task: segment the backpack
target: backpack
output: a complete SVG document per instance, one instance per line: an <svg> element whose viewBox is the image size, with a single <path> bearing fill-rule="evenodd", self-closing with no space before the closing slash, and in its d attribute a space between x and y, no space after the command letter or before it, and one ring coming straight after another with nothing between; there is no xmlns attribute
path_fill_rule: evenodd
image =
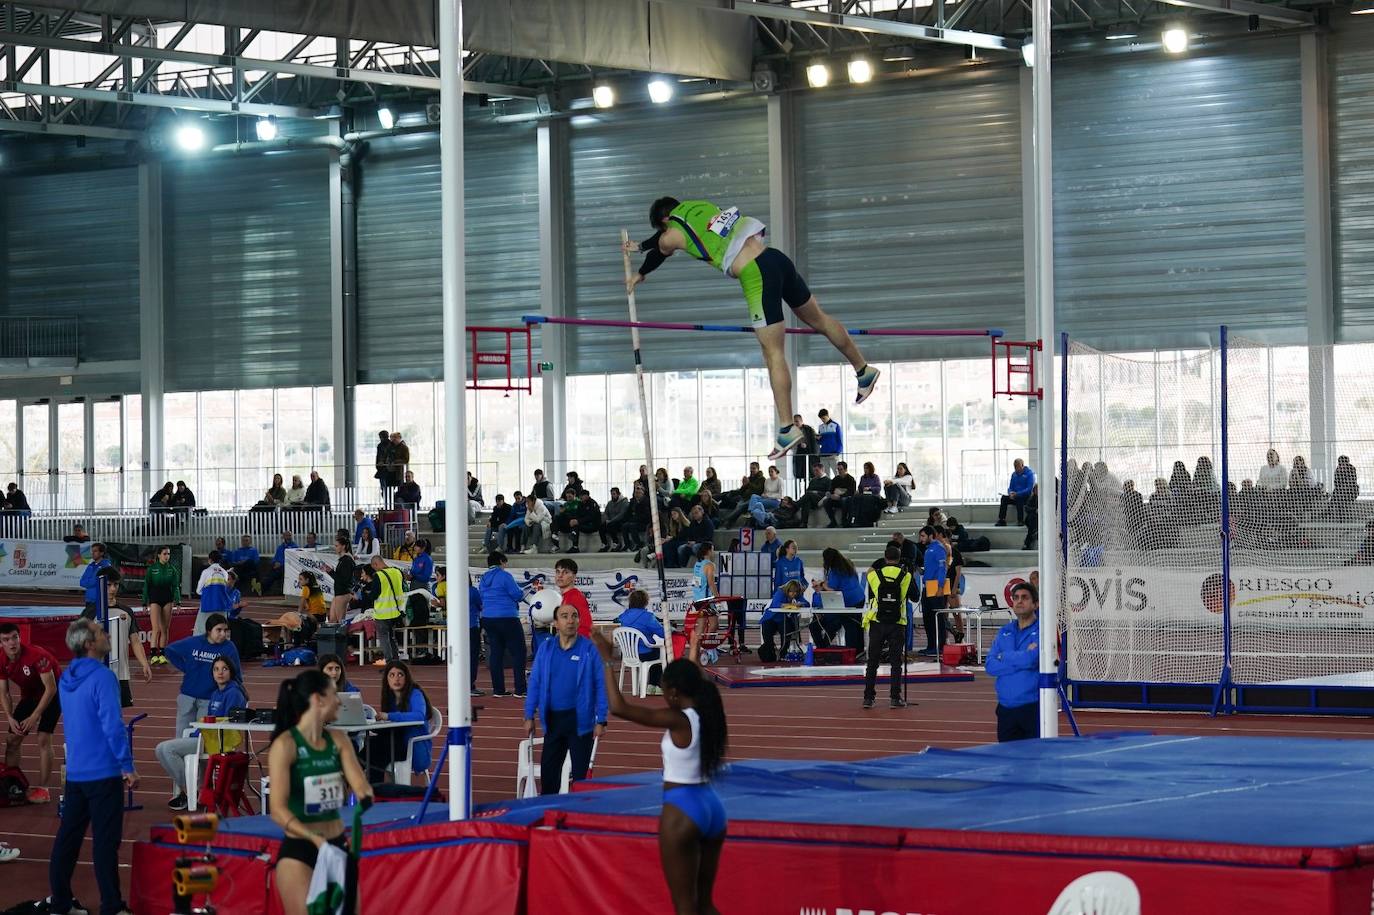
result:
<svg viewBox="0 0 1374 915"><path fill-rule="evenodd" d="M281 659L283 666L304 666L313 667L316 663L316 653L308 648L301 647L288 650L283 653Z"/></svg>
<svg viewBox="0 0 1374 915"><path fill-rule="evenodd" d="M253 811L244 794L249 765L249 756L241 751L211 755L206 762L204 776L197 803L207 811L218 813L222 818L241 814L251 815Z"/></svg>
<svg viewBox="0 0 1374 915"><path fill-rule="evenodd" d="M889 624L901 622L903 615L903 581L906 577L906 573L899 569L897 575L890 577L884 574L884 570L878 571L879 583L875 597L876 621Z"/></svg>
<svg viewBox="0 0 1374 915"><path fill-rule="evenodd" d="M0 764L0 807L22 806L28 804L27 793L30 784L21 770L16 767Z"/></svg>

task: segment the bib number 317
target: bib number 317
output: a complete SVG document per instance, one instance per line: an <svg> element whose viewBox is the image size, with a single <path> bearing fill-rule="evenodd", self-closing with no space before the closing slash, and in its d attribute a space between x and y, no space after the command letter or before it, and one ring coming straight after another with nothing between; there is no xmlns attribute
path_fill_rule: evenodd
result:
<svg viewBox="0 0 1374 915"><path fill-rule="evenodd" d="M709 220L707 227L710 232L724 238L729 236L734 226L740 217L738 207L731 207L720 212Z"/></svg>
<svg viewBox="0 0 1374 915"><path fill-rule="evenodd" d="M304 779L304 808L307 815L315 815L341 809L344 799L344 783L341 773L336 772L324 775L310 776Z"/></svg>

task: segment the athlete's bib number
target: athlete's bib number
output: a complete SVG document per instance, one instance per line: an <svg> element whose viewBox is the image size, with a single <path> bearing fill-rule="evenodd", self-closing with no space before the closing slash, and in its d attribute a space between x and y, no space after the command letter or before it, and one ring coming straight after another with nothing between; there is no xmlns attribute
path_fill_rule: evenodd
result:
<svg viewBox="0 0 1374 915"><path fill-rule="evenodd" d="M708 230L722 238L727 238L740 217L738 207L730 207L711 218L707 225Z"/></svg>
<svg viewBox="0 0 1374 915"><path fill-rule="evenodd" d="M304 779L304 810L307 815L316 815L338 810L342 807L345 794L342 773L336 772L324 775L308 776Z"/></svg>

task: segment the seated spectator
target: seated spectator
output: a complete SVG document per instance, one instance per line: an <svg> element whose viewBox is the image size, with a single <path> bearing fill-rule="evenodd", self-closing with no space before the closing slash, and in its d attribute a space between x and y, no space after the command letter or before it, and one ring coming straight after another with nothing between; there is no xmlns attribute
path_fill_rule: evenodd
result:
<svg viewBox="0 0 1374 915"><path fill-rule="evenodd" d="M1359 488L1357 472L1348 456L1340 455L1333 476L1332 501L1347 506L1356 501L1359 495Z"/></svg>
<svg viewBox="0 0 1374 915"><path fill-rule="evenodd" d="M905 570L912 572L916 567L919 559L916 544L900 531L894 531L888 545L896 545L898 552L898 561ZM879 568L886 560L881 557L872 564L872 568Z"/></svg>
<svg viewBox="0 0 1374 915"><path fill-rule="evenodd" d="M530 491L530 495L545 502L553 502L553 497L552 484L545 477L543 470L534 470L535 482Z"/></svg>
<svg viewBox="0 0 1374 915"><path fill-rule="evenodd" d="M512 497L510 517L500 530L501 543L496 548L509 553L518 552L523 548L522 537L525 527L526 499L520 490L515 490Z"/></svg>
<svg viewBox="0 0 1374 915"><path fill-rule="evenodd" d="M353 554L357 559L368 560L381 554L381 547L380 542L373 534L373 527L362 528L361 539L354 545Z"/></svg>
<svg viewBox="0 0 1374 915"><path fill-rule="evenodd" d="M746 476L741 479L741 484L739 488L725 493L720 499L720 522L722 527L732 527L738 522L739 518L750 511L749 503L753 495L749 478Z"/></svg>
<svg viewBox="0 0 1374 915"><path fill-rule="evenodd" d="M804 590L806 580L804 562L798 554L796 541L790 539L785 541L774 564L773 573L773 585L775 589L780 587L788 581L795 581L801 584Z"/></svg>
<svg viewBox="0 0 1374 915"><path fill-rule="evenodd" d="M411 560L409 575L412 589L420 589L429 590L436 573L434 562L432 556L432 543L428 538L417 540L417 552Z"/></svg>
<svg viewBox="0 0 1374 915"><path fill-rule="evenodd" d="M889 514L895 514L910 504L914 490L914 480L905 462L899 462L892 478L883 482L883 488L887 503L887 507L884 511Z"/></svg>
<svg viewBox="0 0 1374 915"><path fill-rule="evenodd" d="M857 484L852 476L848 472L846 461L838 461L836 465L837 472L830 482L829 492L822 503L829 521L826 528L836 528L849 525L848 520L851 503L857 489Z"/></svg>
<svg viewBox="0 0 1374 915"><path fill-rule="evenodd" d="M399 561L412 561L420 552L416 539L415 531L406 530L403 535L403 541L392 552L392 558Z"/></svg>
<svg viewBox="0 0 1374 915"><path fill-rule="evenodd" d="M85 543L90 541L90 537L81 523L73 523L72 532L63 538L63 542L68 543Z"/></svg>
<svg viewBox="0 0 1374 915"><path fill-rule="evenodd" d="M972 552L987 551L991 549L990 539L984 536L973 537L956 517L950 516L947 520L945 526L949 533L952 540L961 552Z"/></svg>
<svg viewBox="0 0 1374 915"><path fill-rule="evenodd" d="M707 517L714 522L719 517L720 511L719 505L711 491L703 487L697 497L697 506L701 508Z"/></svg>
<svg viewBox="0 0 1374 915"><path fill-rule="evenodd" d="M238 580L255 593L261 596L263 589L259 574L260 553L253 544L252 535L244 534L241 538L240 547L227 553L224 557L228 568L237 573Z"/></svg>
<svg viewBox="0 0 1374 915"><path fill-rule="evenodd" d="M284 504L286 497L286 491L284 487L282 474L278 473L274 473L271 484L266 493L266 499L270 504L277 505Z"/></svg>
<svg viewBox="0 0 1374 915"><path fill-rule="evenodd" d="M209 667L213 686L208 698L204 700L204 713L193 719L198 722L206 718L227 718L234 710L247 707L248 702L235 659L225 654L214 656ZM172 782L173 796L166 806L175 811L186 810L188 805L185 759L201 750L201 737L194 735L184 737L179 733L155 746L155 755ZM207 746L213 744L216 752L231 752L242 746L243 738L240 731L207 731L205 735Z"/></svg>
<svg viewBox="0 0 1374 915"><path fill-rule="evenodd" d="M811 462L811 476L807 483L806 490L799 502L803 520L802 527L809 527L809 516L812 511L820 507L830 492L831 480L823 463L818 460Z"/></svg>
<svg viewBox="0 0 1374 915"><path fill-rule="evenodd" d="M302 548L306 550L317 551L321 549L316 532L311 531L306 533L306 539Z"/></svg>
<svg viewBox="0 0 1374 915"><path fill-rule="evenodd" d="M170 510L172 506L172 500L174 493L173 485L169 482L163 487L153 494L149 501L148 506L150 511L163 511Z"/></svg>
<svg viewBox="0 0 1374 915"><path fill-rule="evenodd" d="M1266 465L1260 469L1256 482L1257 487L1262 490L1282 490L1287 486L1289 474L1288 469L1280 463L1279 455L1276 450L1271 448L1266 452Z"/></svg>
<svg viewBox="0 0 1374 915"><path fill-rule="evenodd" d="M1216 496L1220 490L1210 459L1205 456L1200 456L1197 461L1193 477L1193 487L1196 492L1209 496Z"/></svg>
<svg viewBox="0 0 1374 915"><path fill-rule="evenodd" d="M374 541L377 536L377 532L375 524L372 518L364 513L363 509L356 509L353 514L353 519L355 523L355 527L352 538L352 543L356 545L361 542L364 530L369 530Z"/></svg>
<svg viewBox="0 0 1374 915"><path fill-rule="evenodd" d="M175 488L172 499L172 506L179 509L193 509L196 505L196 500L193 491L188 488L184 481L176 481Z"/></svg>
<svg viewBox="0 0 1374 915"><path fill-rule="evenodd" d="M762 497L781 501L784 494L784 482L776 465L769 465L767 472L767 476L764 481L764 489Z"/></svg>
<svg viewBox="0 0 1374 915"><path fill-rule="evenodd" d="M1186 504L1189 498L1192 487L1192 480L1183 461L1174 461L1168 485L1170 500L1174 505L1179 506Z"/></svg>
<svg viewBox="0 0 1374 915"><path fill-rule="evenodd" d="M767 481L765 476L761 469L759 462L751 461L749 467L748 477L747 475L749 495L765 495Z"/></svg>
<svg viewBox="0 0 1374 915"><path fill-rule="evenodd" d="M647 481L635 481L627 515L621 529L621 542L625 550L635 550L638 561L650 530L652 521L652 507L649 501Z"/></svg>
<svg viewBox="0 0 1374 915"><path fill-rule="evenodd" d="M485 506L480 483L476 477L469 471L466 475L467 479L467 515L469 524L474 524L481 509Z"/></svg>
<svg viewBox="0 0 1374 915"><path fill-rule="evenodd" d="M873 462L864 462L864 474L860 477L857 491L850 505L846 525L851 526L857 523L860 518L873 520L865 522L865 526L871 526L876 523L885 503L881 478L877 475Z"/></svg>
<svg viewBox="0 0 1374 915"><path fill-rule="evenodd" d="M409 508L418 510L421 502L422 495L420 487L416 482L412 471L408 470L404 472L404 479L394 495L394 505L399 508Z"/></svg>
<svg viewBox="0 0 1374 915"><path fill-rule="evenodd" d="M410 740L428 733L428 722L431 705L424 691L415 681L407 664L399 660L387 661L383 671L381 694L377 710L377 719L383 721L400 721L414 723L413 727L397 728L376 732L369 737L368 751L365 755L368 765L369 780L375 784L390 778L389 767L393 762L404 759L411 753L412 772L418 776L428 772L432 751L432 741L420 740L411 747Z"/></svg>
<svg viewBox="0 0 1374 915"><path fill-rule="evenodd" d="M298 612L303 618L307 616L313 619L318 624L322 624L325 620L327 613L327 606L322 589L314 572L303 571L298 576L297 585L301 597L298 603Z"/></svg>
<svg viewBox="0 0 1374 915"><path fill-rule="evenodd" d="M262 584L262 590L266 592L279 582L284 586L285 564L285 550L301 548L294 541L292 532L288 530L281 533L281 540L274 552L272 564L265 579Z"/></svg>
<svg viewBox="0 0 1374 915"><path fill-rule="evenodd" d="M312 470L310 474L310 482L306 489L303 504L307 506L328 508L330 504L330 493L328 487L318 473Z"/></svg>
<svg viewBox="0 0 1374 915"><path fill-rule="evenodd" d="M1321 487L1314 480L1304 458L1295 455L1289 478L1289 492L1290 502L1294 510L1301 512L1309 508L1321 491Z"/></svg>
<svg viewBox="0 0 1374 915"><path fill-rule="evenodd" d="M824 578L811 582L817 594L813 597L813 607L820 607L822 601L819 592L836 591L843 594L845 606L849 608L862 608L865 602L865 588L864 583L851 561L835 548L826 548L822 555ZM859 616L854 614L822 614L816 616L810 627L813 643L824 646L830 645L836 633L843 629L846 647L854 647L859 654L863 654L863 631Z"/></svg>
<svg viewBox="0 0 1374 915"><path fill-rule="evenodd" d="M722 494L722 484L713 466L708 466L705 471L705 475L701 485L702 491L709 491L718 502Z"/></svg>
<svg viewBox="0 0 1374 915"><path fill-rule="evenodd" d="M673 490L669 503L670 507L680 508L685 511L693 505L701 486L700 481L693 476L693 467L684 467L682 479Z"/></svg>
<svg viewBox="0 0 1374 915"><path fill-rule="evenodd" d="M782 546L782 541L778 538L777 527L770 525L764 528L762 535L758 540L756 551L770 554L776 558Z"/></svg>
<svg viewBox="0 0 1374 915"><path fill-rule="evenodd" d="M562 544L560 536L559 549L564 552L575 553L580 552L580 538L582 534L596 533L600 528L600 508L592 498L569 486L563 493L563 504L553 522L551 530L555 535L567 535L570 545L565 549Z"/></svg>
<svg viewBox="0 0 1374 915"><path fill-rule="evenodd" d="M604 518L600 531L602 546L600 552L617 551L624 551L623 538L623 530L629 518L630 500L624 498L618 487L611 487L609 499L603 508Z"/></svg>
<svg viewBox="0 0 1374 915"><path fill-rule="evenodd" d="M753 523L756 528L766 527L787 528L804 526L800 505L790 497L785 496L779 500L772 500L759 496L752 496L748 506Z"/></svg>
<svg viewBox="0 0 1374 915"><path fill-rule="evenodd" d="M663 561L665 567L679 567L678 562L679 549L685 542L679 537L689 528L690 521L682 509L674 507L668 510L666 514L660 512L660 524L662 528L662 541ZM651 557L653 547L652 538L645 543Z"/></svg>
<svg viewBox="0 0 1374 915"><path fill-rule="evenodd" d="M579 495L584 495L587 491L584 483L576 471L569 471L566 475L565 489L571 488Z"/></svg>
<svg viewBox="0 0 1374 915"><path fill-rule="evenodd" d="M30 506L25 495L15 482L10 482L7 486L6 493L1 508L6 511L21 512L31 512Z"/></svg>
<svg viewBox="0 0 1374 915"><path fill-rule="evenodd" d="M776 588L768 608L761 615L761 642L758 653L761 661L769 662L778 658L787 651L789 644L799 635L800 611L805 605L802 597L804 589L802 582L795 580L789 580ZM780 637L780 645L774 647L774 636ZM776 612L784 609L791 612Z"/></svg>
<svg viewBox="0 0 1374 915"><path fill-rule="evenodd" d="M528 554L543 552L544 544L549 542L552 532L553 519L544 501L532 493L526 497L526 510L524 522L524 542L528 544L524 552Z"/></svg>
<svg viewBox="0 0 1374 915"><path fill-rule="evenodd" d="M690 566L699 546L713 541L715 529L714 524L706 516L702 506L693 506L688 516L689 521L686 527L677 537L677 567Z"/></svg>
<svg viewBox="0 0 1374 915"><path fill-rule="evenodd" d="M1000 498L997 526L1006 526L1006 515L1008 506L1015 506L1018 525L1025 523L1024 506L1035 483L1035 473L1022 459L1018 458L1013 461L1013 471L1006 491Z"/></svg>
<svg viewBox="0 0 1374 915"><path fill-rule="evenodd" d="M627 603L627 609L617 617L616 622L619 626L636 630L643 636L648 644L641 647L638 653L641 662L657 661L661 656L665 635L662 624L648 608L649 593L641 588L630 592ZM657 665L649 670L649 684L656 689L660 684L662 665Z"/></svg>
<svg viewBox="0 0 1374 915"><path fill-rule="evenodd" d="M673 487L671 481L665 468L658 468L655 472L655 495L659 502L660 507L667 508L673 493Z"/></svg>
<svg viewBox="0 0 1374 915"><path fill-rule="evenodd" d="M503 532L512 512L511 506L506 503L504 495L499 493L495 497L493 506L485 528L483 539L483 551L489 553L500 546L497 542Z"/></svg>
<svg viewBox="0 0 1374 915"><path fill-rule="evenodd" d="M237 619L245 609L245 605L242 593L238 586L238 574L230 569L227 573L227 595L228 607L224 614L231 620Z"/></svg>
<svg viewBox="0 0 1374 915"><path fill-rule="evenodd" d="M930 527L935 527L942 526L947 524L947 515L937 506L931 506L928 510L925 526Z"/></svg>
<svg viewBox="0 0 1374 915"><path fill-rule="evenodd" d="M306 489L300 475L293 475L291 487L285 493L283 503L287 508L297 508L303 505L306 493Z"/></svg>

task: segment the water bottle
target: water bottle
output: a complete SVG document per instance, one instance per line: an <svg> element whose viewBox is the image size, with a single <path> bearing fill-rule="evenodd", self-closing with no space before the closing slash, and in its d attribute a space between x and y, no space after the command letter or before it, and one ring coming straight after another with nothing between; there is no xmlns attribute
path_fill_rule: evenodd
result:
<svg viewBox="0 0 1374 915"><path fill-rule="evenodd" d="M814 658L815 646L813 642L808 642L806 647L804 665L809 667L814 666Z"/></svg>

